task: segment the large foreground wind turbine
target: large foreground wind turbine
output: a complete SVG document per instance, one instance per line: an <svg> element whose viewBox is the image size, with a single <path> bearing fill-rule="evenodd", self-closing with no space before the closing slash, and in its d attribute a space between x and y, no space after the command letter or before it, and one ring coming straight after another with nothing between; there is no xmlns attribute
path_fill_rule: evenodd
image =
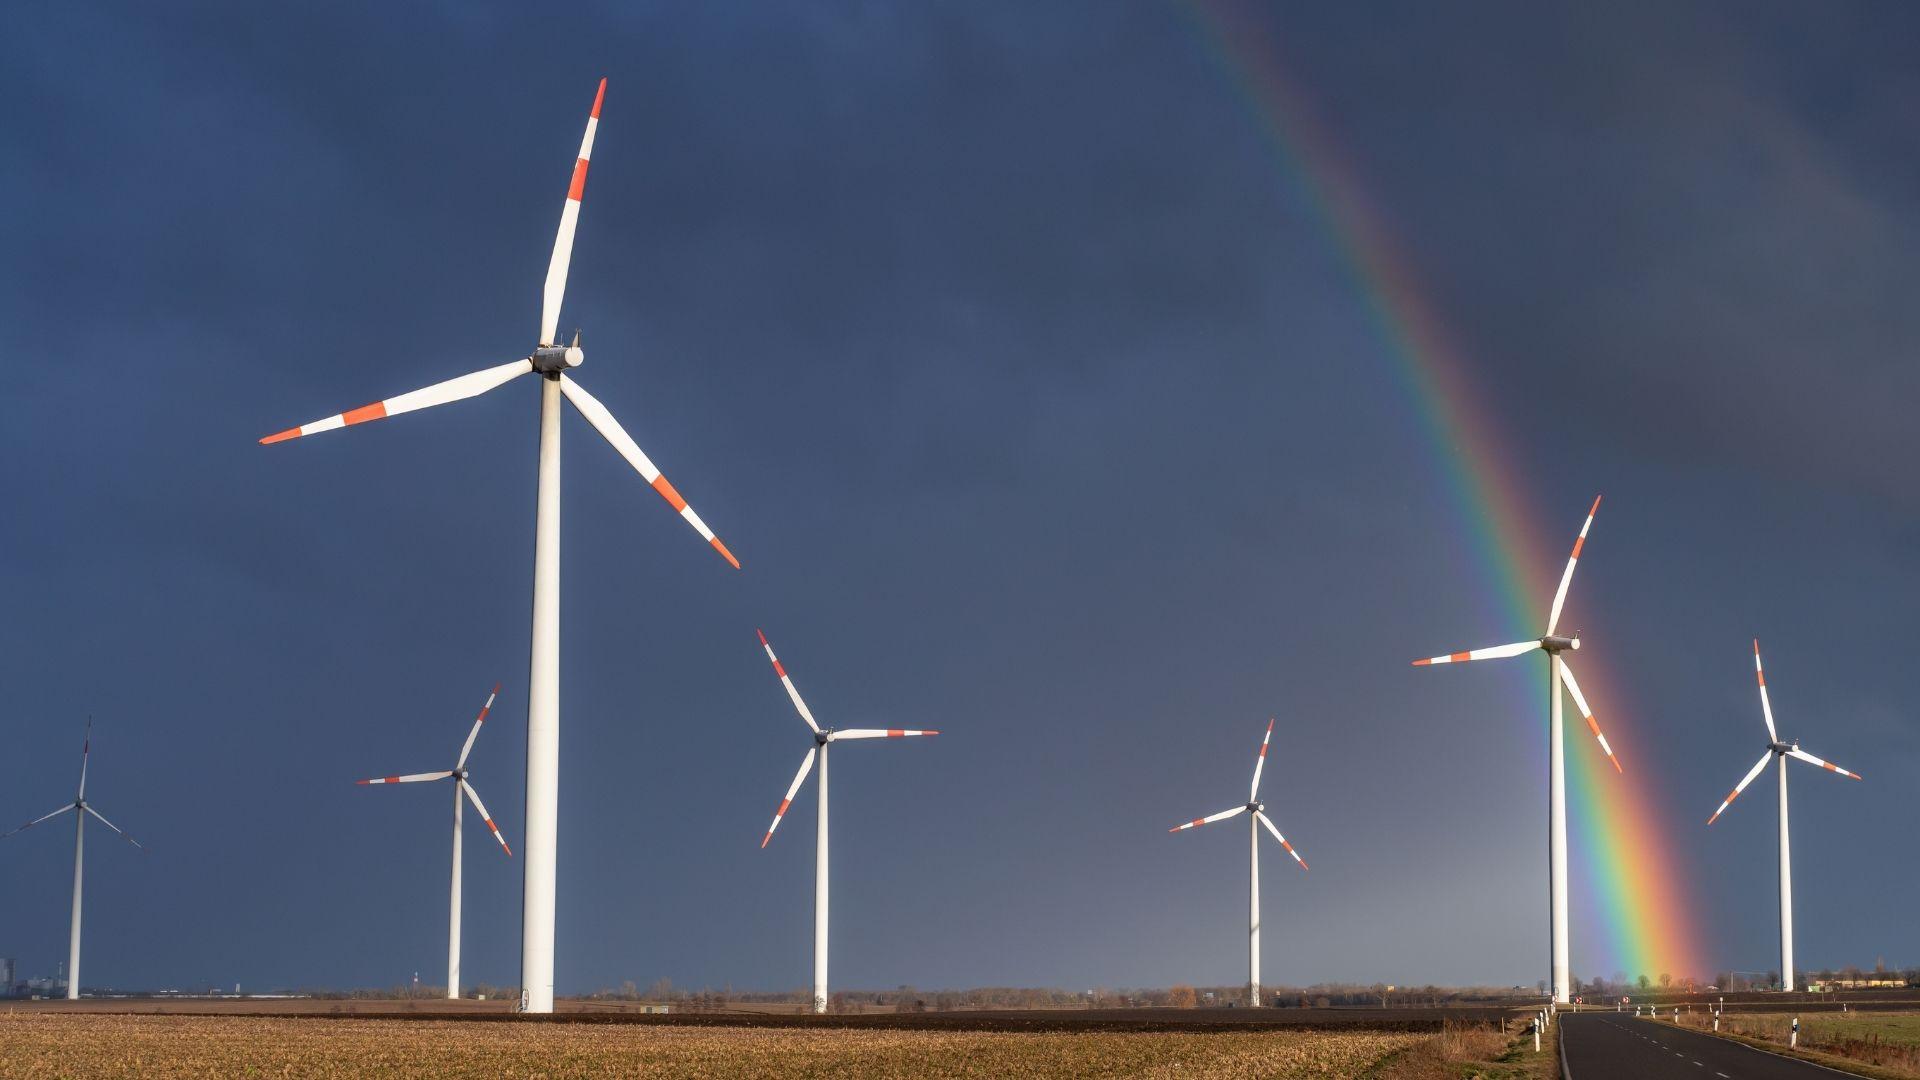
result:
<svg viewBox="0 0 1920 1080"><path fill-rule="evenodd" d="M1580 649L1579 636L1556 636L1557 625L1574 571L1601 499L1596 496L1574 545L1549 612L1545 635L1540 639L1413 660L1415 667L1518 656L1541 650L1548 656L1550 677L1549 848L1550 878L1550 966L1553 1001L1564 1004L1571 1001L1568 932L1568 894L1562 682L1570 693L1601 748L1619 772L1622 768L1600 729L1562 653Z"/></svg>
<svg viewBox="0 0 1920 1080"><path fill-rule="evenodd" d="M577 332L570 346L559 345L556 333L578 215L606 83L602 78L574 168L546 278L538 346L529 357L459 377L263 438L261 443L273 443L476 396L530 372L541 376L539 447L527 751L521 1008L536 1013L552 1012L559 742L559 653L560 401L564 395L668 503L736 569L739 563L602 404L565 373L584 360Z"/></svg>
<svg viewBox="0 0 1920 1080"><path fill-rule="evenodd" d="M1792 901L1786 759L1792 757L1857 780L1860 776L1799 749L1797 741L1789 743L1779 739L1771 711L1757 639L1754 643L1754 662L1765 724L1769 734L1769 743L1761 758L1728 795L1708 820L1709 826L1718 818L1767 765L1770 759L1777 759L1779 803L1778 818L1779 915L1782 987L1785 992L1796 989L1793 950Z"/></svg>
<svg viewBox="0 0 1920 1080"><path fill-rule="evenodd" d="M497 682L479 713L462 748L456 766L447 771L400 775L358 780L358 785L378 785L436 781L451 778L455 783L453 826L447 996L451 999L460 999L460 955L462 900L462 828L463 808L462 795L471 800L484 822L507 855L511 856L511 850L500 830L470 783L466 762L499 688Z"/></svg>
<svg viewBox="0 0 1920 1080"><path fill-rule="evenodd" d="M936 730L888 729L823 729L815 720L762 632L756 630L777 675L801 718L811 730L815 746L809 750L778 808L760 847L766 847L795 796L818 759L819 769L816 844L816 869L814 923L814 967L812 1012L825 1013L828 1001L828 799L828 749L833 742L849 739L889 738L938 735Z"/></svg>
<svg viewBox="0 0 1920 1080"><path fill-rule="evenodd" d="M80 996L80 954L82 919L84 824L87 815L91 815L144 852L144 847L106 819L85 800L86 775L90 746L91 717L89 718L83 743L82 765L76 799L72 802L1 835L1 840L70 811L80 811L76 816L74 867L70 929L69 957L67 968L67 1000L78 1000Z"/></svg>
<svg viewBox="0 0 1920 1080"><path fill-rule="evenodd" d="M1245 804L1171 828L1168 832L1179 832L1246 813L1251 815L1249 824L1250 844L1250 919L1248 1005L1255 1008L1262 1005L1260 974L1260 913L1258 847L1259 826L1264 826L1303 869L1307 869L1306 863L1264 813L1264 804L1258 801L1257 792L1274 724L1271 718L1261 743L1250 788L1249 801Z"/></svg>

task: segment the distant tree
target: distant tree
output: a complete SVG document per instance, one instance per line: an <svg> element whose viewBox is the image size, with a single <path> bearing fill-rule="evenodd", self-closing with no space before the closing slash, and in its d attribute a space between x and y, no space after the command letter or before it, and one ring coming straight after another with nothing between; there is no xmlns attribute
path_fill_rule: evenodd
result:
<svg viewBox="0 0 1920 1080"><path fill-rule="evenodd" d="M1651 983L1650 978L1644 972L1637 977L1637 984L1640 990L1644 992L1650 989Z"/></svg>
<svg viewBox="0 0 1920 1080"><path fill-rule="evenodd" d="M1767 974L1768 986L1775 989L1779 988L1781 984L1780 973L1774 970L1770 970Z"/></svg>
<svg viewBox="0 0 1920 1080"><path fill-rule="evenodd" d="M657 979L650 985L647 996L652 1000L665 1001L672 999L674 995L671 979L663 976Z"/></svg>
<svg viewBox="0 0 1920 1080"><path fill-rule="evenodd" d="M1662 990L1665 991L1670 989L1673 981L1672 975L1668 973L1662 973L1659 979Z"/></svg>
<svg viewBox="0 0 1920 1080"><path fill-rule="evenodd" d="M1180 1008L1194 1008L1197 1004L1197 996L1193 987L1185 984L1177 984L1170 988L1168 995L1168 1004L1173 1007Z"/></svg>

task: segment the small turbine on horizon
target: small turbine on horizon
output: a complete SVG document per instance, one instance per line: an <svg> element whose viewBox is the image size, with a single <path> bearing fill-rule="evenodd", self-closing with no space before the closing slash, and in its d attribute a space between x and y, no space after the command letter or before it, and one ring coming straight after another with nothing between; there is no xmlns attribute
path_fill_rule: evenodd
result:
<svg viewBox="0 0 1920 1080"><path fill-rule="evenodd" d="M1778 760L1778 823L1779 919L1783 991L1794 991L1792 899L1786 759L1791 757L1856 780L1862 780L1861 776L1801 750L1796 741L1788 743L1779 738L1771 711L1757 639L1754 643L1754 659L1764 722L1769 734L1769 743L1761 758L1727 796L1706 823L1711 826L1773 758Z"/></svg>
<svg viewBox="0 0 1920 1080"><path fill-rule="evenodd" d="M1262 1003L1260 975L1260 906L1258 848L1259 826L1264 826L1304 870L1309 869L1300 855L1264 813L1264 804L1258 800L1257 793L1275 721L1270 719L1261 743L1246 804L1176 826L1167 831L1175 833L1247 813L1251 815L1249 826L1250 842L1249 975L1247 991L1249 1007L1260 1007Z"/></svg>
<svg viewBox="0 0 1920 1080"><path fill-rule="evenodd" d="M808 752L777 810L761 844L764 850L818 758L819 770L816 841L813 996L811 1006L812 1012L823 1013L827 1010L829 897L828 890L828 751L831 744L839 740L925 736L937 736L939 731L906 729L842 729L822 728L816 721L762 632L757 630L760 641L776 673L800 717L811 729L814 745Z"/></svg>
<svg viewBox="0 0 1920 1080"><path fill-rule="evenodd" d="M84 826L86 816L91 815L142 851L147 849L110 822L85 800L87 766L90 750L90 732L92 720L89 716L83 743L82 767L75 801L0 835L2 840L69 811L81 811L76 816L74 864L69 951L67 970L67 1000L78 1000L80 996L80 952L82 925Z"/></svg>
<svg viewBox="0 0 1920 1080"><path fill-rule="evenodd" d="M1624 771L1605 738L1562 653L1580 649L1579 635L1557 636L1556 628L1578 560L1601 499L1596 496L1574 545L1550 609L1545 633L1540 639L1413 660L1415 667L1526 655L1540 649L1550 660L1549 794L1550 970L1553 1002L1566 1005L1571 999L1568 923L1569 917L1565 793L1565 777L1562 682L1570 693L1601 748L1619 773Z"/></svg>
<svg viewBox="0 0 1920 1080"><path fill-rule="evenodd" d="M456 765L452 770L357 780L358 785L379 785L437 781L452 778L456 784L453 817L447 997L451 999L460 999L460 957L462 898L462 842L463 795L471 801L494 837L508 856L512 855L510 847L471 784L466 762L501 685L496 683L479 713L462 748Z"/></svg>

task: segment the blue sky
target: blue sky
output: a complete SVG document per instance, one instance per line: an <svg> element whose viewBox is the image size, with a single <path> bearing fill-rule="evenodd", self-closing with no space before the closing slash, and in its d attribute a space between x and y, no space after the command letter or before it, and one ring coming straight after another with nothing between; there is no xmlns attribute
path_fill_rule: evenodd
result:
<svg viewBox="0 0 1920 1080"><path fill-rule="evenodd" d="M848 746L834 763L835 983L862 987L1233 982L1243 969L1244 869L1238 831L1163 831L1239 798L1265 718L1279 716L1264 793L1313 873L1265 857L1266 979L1531 983L1544 974L1537 679L1517 666L1433 683L1405 660L1498 637L1486 591L1365 303L1185 9L1157 4L718 7L35 7L0 15L0 315L13 340L0 553L0 675L11 692L0 814L27 821L69 797L84 718L96 718L90 796L153 851L89 844L87 981L121 985L389 985L444 963L446 792L354 788L355 777L447 767L490 684L506 684L473 759L478 790L520 843L536 408L531 382L448 407L267 449L261 434L527 354L556 217L596 79L610 79L562 324L581 328L589 359L579 372L745 563L728 569L575 417L565 427L559 990L669 977L682 986L799 987L809 977L812 793L766 852L757 841L807 743L753 637L763 626L823 722L942 729L937 741ZM1920 962L1908 904L1918 872L1887 845L1913 824L1920 743L1908 671L1920 577L1920 501L1911 480L1920 316L1909 299L1920 205L1910 15L1883 7L1654 6L1615 12L1410 6L1262 15L1460 342L1550 536L1571 534L1594 491L1608 494L1569 612L1632 688L1644 740L1621 751L1656 775L1719 967L1773 967L1772 794L1761 793L1707 833L1701 822L1761 747L1747 641L1762 638L1782 729L1868 781L1795 776L1797 925L1802 966ZM62 824L0 847L0 953L42 972L64 956L71 834ZM517 979L520 866L468 832L465 971L476 980ZM1585 976L1610 969L1577 874L1573 964Z"/></svg>

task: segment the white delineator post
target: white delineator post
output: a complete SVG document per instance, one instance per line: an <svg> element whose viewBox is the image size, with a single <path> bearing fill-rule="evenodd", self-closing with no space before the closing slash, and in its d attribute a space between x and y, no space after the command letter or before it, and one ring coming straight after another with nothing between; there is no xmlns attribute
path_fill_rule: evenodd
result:
<svg viewBox="0 0 1920 1080"><path fill-rule="evenodd" d="M68 968L67 1000L78 1000L80 996L80 958L82 915L84 824L86 814L84 809L76 815L76 828Z"/></svg>
<svg viewBox="0 0 1920 1080"><path fill-rule="evenodd" d="M557 376L542 378L541 394L535 552L525 790L526 849L523 885L522 1010L541 1014L553 1012L559 734L559 613L561 453L560 436L561 387Z"/></svg>
<svg viewBox="0 0 1920 1080"><path fill-rule="evenodd" d="M812 1011L818 1015L827 1012L828 992L829 861L828 757L829 742L821 742L818 747L819 773L816 842L816 871L814 917L814 955Z"/></svg>
<svg viewBox="0 0 1920 1080"><path fill-rule="evenodd" d="M1778 754L1779 830L1779 898L1781 965L1782 986L1784 991L1793 991L1795 986L1793 947L1792 894L1786 756Z"/></svg>
<svg viewBox="0 0 1920 1080"><path fill-rule="evenodd" d="M1554 1003L1567 1003L1571 1001L1568 931L1569 918L1563 710L1561 668L1556 654L1550 652L1550 749L1549 818L1551 989Z"/></svg>
<svg viewBox="0 0 1920 1080"><path fill-rule="evenodd" d="M463 794L460 781L456 778L454 789L453 849L452 853L447 994L449 999L460 999L460 972L462 853Z"/></svg>
<svg viewBox="0 0 1920 1080"><path fill-rule="evenodd" d="M1258 854L1259 821L1257 817L1249 814L1250 858L1250 943L1248 997L1248 1006L1256 1008L1261 1005L1260 959L1260 908Z"/></svg>

